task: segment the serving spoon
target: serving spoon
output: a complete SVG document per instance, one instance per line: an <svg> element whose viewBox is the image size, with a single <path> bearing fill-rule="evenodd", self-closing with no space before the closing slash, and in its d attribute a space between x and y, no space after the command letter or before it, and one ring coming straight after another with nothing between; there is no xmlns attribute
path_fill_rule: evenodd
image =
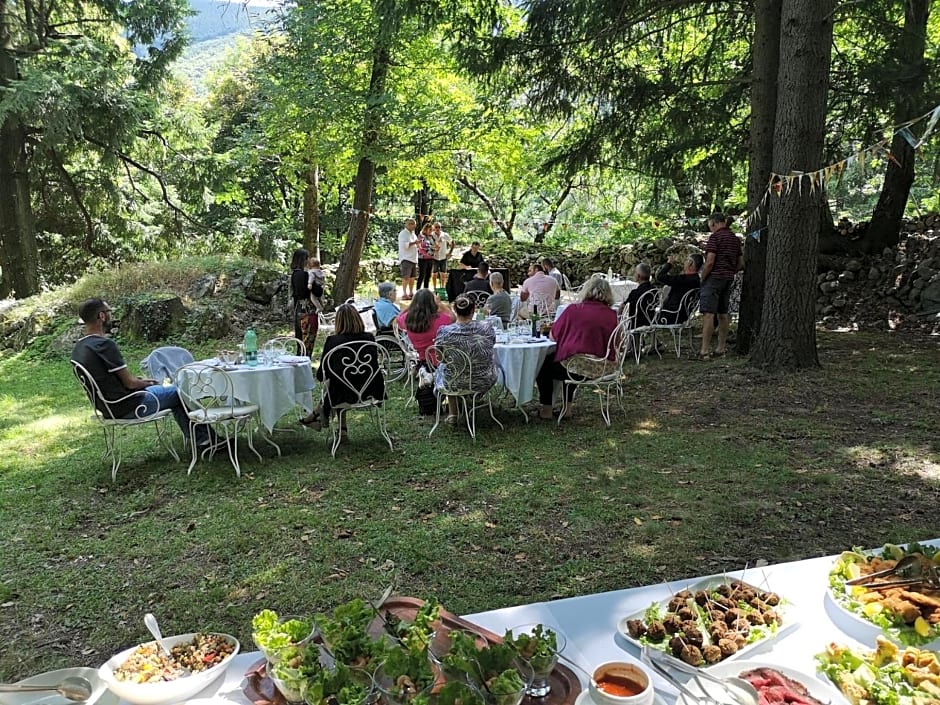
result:
<svg viewBox="0 0 940 705"><path fill-rule="evenodd" d="M180 677L184 677L191 674L191 670L180 665L173 656L163 639L162 634L155 616L151 613L146 613L144 619L145 625L166 656L171 659L176 666L180 673Z"/></svg>
<svg viewBox="0 0 940 705"><path fill-rule="evenodd" d="M58 685L8 684L0 684L0 692L22 692L55 691L70 701L83 702L89 698L93 690L91 683L82 676L70 676L65 678Z"/></svg>

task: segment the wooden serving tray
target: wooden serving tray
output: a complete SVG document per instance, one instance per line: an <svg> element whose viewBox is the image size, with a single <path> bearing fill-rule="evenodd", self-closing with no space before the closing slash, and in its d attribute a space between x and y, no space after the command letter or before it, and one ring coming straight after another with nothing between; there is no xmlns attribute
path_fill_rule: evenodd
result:
<svg viewBox="0 0 940 705"><path fill-rule="evenodd" d="M572 705L581 691L580 682L574 671L559 663L550 676L551 692L543 698L524 697L521 705ZM254 705L289 705L266 673L267 662L263 657L246 671L243 692ZM477 634L490 643L502 643L502 637L460 617L442 608L440 612L440 623L448 629L469 631ZM382 604L382 610L406 621L413 621L418 611L425 602L421 599L403 596L392 596ZM370 627L370 633L378 637L383 631L381 620L377 618Z"/></svg>

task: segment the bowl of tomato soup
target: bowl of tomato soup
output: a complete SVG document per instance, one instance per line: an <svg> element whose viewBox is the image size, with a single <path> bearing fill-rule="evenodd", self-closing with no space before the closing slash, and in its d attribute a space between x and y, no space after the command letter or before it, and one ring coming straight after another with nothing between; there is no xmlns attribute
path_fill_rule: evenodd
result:
<svg viewBox="0 0 940 705"><path fill-rule="evenodd" d="M593 701L599 705L651 705L654 698L654 690L650 676L644 668L638 665L622 662L611 662L600 665L595 669L589 688Z"/></svg>

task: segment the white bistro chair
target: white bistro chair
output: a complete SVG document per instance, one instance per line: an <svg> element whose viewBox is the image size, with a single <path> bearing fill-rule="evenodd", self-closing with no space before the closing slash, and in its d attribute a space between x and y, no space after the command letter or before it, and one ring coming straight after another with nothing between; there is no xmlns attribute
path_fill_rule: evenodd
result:
<svg viewBox="0 0 940 705"><path fill-rule="evenodd" d="M472 291L461 294L461 295L469 299L474 305L475 309L480 310L484 305L491 294L485 291Z"/></svg>
<svg viewBox="0 0 940 705"><path fill-rule="evenodd" d="M172 414L172 410L166 409L147 415L145 403L148 399L156 402L156 397L146 390L137 391L115 400L106 400L94 379L85 367L73 360L73 372L84 390L94 410L93 419L99 423L102 428L105 444L104 459L110 458L112 466L111 478L115 481L117 472L122 462L122 454L117 434L131 427L153 424L160 442L170 453L178 463L181 459L166 435L166 421ZM116 410L122 407L124 403L132 399L139 402L135 408L131 419L116 415Z"/></svg>
<svg viewBox="0 0 940 705"><path fill-rule="evenodd" d="M568 399L567 386L590 387L601 396L601 413L607 427L611 426L609 409L611 393L615 391L622 406L623 386L626 380L624 369L624 362L628 354L631 339L628 321L621 320L609 337L606 356L602 358L584 354L574 355L563 362L569 378L564 379L563 406L558 418L559 425L571 405Z"/></svg>
<svg viewBox="0 0 940 705"><path fill-rule="evenodd" d="M699 290L694 289L687 292L679 302L677 310L673 311L661 309L651 327L653 331L653 345L656 345L658 331L668 331L672 336L673 345L677 358L681 358L681 345L683 332L688 331L689 345L692 346L692 322L698 311Z"/></svg>
<svg viewBox="0 0 940 705"><path fill-rule="evenodd" d="M275 350L281 348L289 355L295 354L299 356L307 356L308 354L304 342L292 336L278 336L266 341L262 349Z"/></svg>
<svg viewBox="0 0 940 705"><path fill-rule="evenodd" d="M473 387L473 365L470 357L466 352L452 346L431 345L428 349L426 358L436 374L438 366L445 365L444 386L436 389L437 400L435 423L429 433L429 437L439 427L442 404L446 397L451 396L459 399L470 435L475 441L476 435L476 408L485 404L491 417L502 430L503 426L494 414L490 389L483 391L476 391ZM448 412L452 414L458 410L452 409Z"/></svg>
<svg viewBox="0 0 940 705"><path fill-rule="evenodd" d="M240 477L240 462L238 456L238 437L240 429L247 429L247 439L249 447L261 461L261 456L253 445L253 423L256 419L259 409L258 405L241 403L234 398L232 379L227 371L199 362L182 367L177 371L176 384L190 423L189 441L192 448L192 459L186 474L190 474L200 454L200 450L194 441L196 426L204 425L215 431L220 443L202 450L201 455L212 454L224 442L236 475Z"/></svg>
<svg viewBox="0 0 940 705"><path fill-rule="evenodd" d="M382 344L371 341L353 341L330 349L323 358L322 365L324 379L323 400L331 408L327 420L332 433L332 454L333 458L345 434L347 412L354 410L368 410L377 423L380 431L392 451L393 445L388 432L385 411L385 388L384 379L390 365L388 352Z"/></svg>
<svg viewBox="0 0 940 705"><path fill-rule="evenodd" d="M639 364L643 349L644 340L655 342L655 331L652 323L656 318L662 306L663 290L654 287L640 296L632 312L629 307L625 307L620 319L627 326L629 342L629 346L632 350L637 364ZM645 311L647 315L640 315Z"/></svg>

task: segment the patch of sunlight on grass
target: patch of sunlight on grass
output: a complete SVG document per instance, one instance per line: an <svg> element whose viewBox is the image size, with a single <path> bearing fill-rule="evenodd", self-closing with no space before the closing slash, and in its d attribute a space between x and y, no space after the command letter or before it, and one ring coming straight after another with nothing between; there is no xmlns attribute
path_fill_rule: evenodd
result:
<svg viewBox="0 0 940 705"><path fill-rule="evenodd" d="M887 458L886 454L880 449L874 448L867 446L853 446L845 449L846 456L857 464L876 462L884 462Z"/></svg>
<svg viewBox="0 0 940 705"><path fill-rule="evenodd" d="M640 543L632 543L632 541L624 551L625 555L640 557L651 559L655 558L657 554L655 545Z"/></svg>
<svg viewBox="0 0 940 705"><path fill-rule="evenodd" d="M922 478L935 481L940 479L940 463L934 462L924 459L920 467L914 466L909 469L914 474Z"/></svg>
<svg viewBox="0 0 940 705"><path fill-rule="evenodd" d="M443 526L464 525L472 523L478 524L482 526L487 520L485 513L481 510L475 510L460 514L441 514L438 518Z"/></svg>
<svg viewBox="0 0 940 705"><path fill-rule="evenodd" d="M912 447L904 448L897 447L883 448L868 446L855 446L844 449L844 455L859 468L878 466L899 475L913 475L929 481L940 481L940 462L929 449Z"/></svg>
<svg viewBox="0 0 940 705"><path fill-rule="evenodd" d="M658 422L654 419L646 419L636 424L633 431L633 435L650 435L659 430L660 426Z"/></svg>

